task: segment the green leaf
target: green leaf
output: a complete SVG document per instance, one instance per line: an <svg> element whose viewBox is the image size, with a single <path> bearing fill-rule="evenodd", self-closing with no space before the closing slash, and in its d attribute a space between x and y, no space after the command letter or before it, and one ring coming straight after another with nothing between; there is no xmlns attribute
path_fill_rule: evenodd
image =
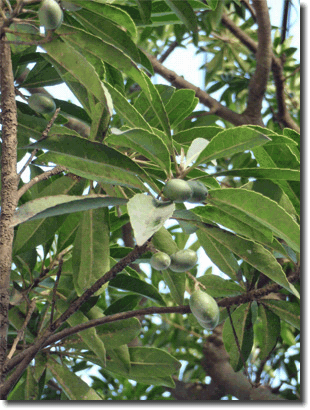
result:
<svg viewBox="0 0 310 410"><path fill-rule="evenodd" d="M73 277L73 281L75 289L80 296L83 293L94 283L106 273L110 269L109 246L110 233L109 226L109 214L107 209L103 208L97 208L99 209L84 211L75 239L72 257ZM106 287L101 287L97 294L102 293Z"/></svg>
<svg viewBox="0 0 310 410"><path fill-rule="evenodd" d="M137 4L138 9L143 23L149 23L150 21L151 14L152 8L152 1L150 0L135 0Z"/></svg>
<svg viewBox="0 0 310 410"><path fill-rule="evenodd" d="M140 55L137 47L128 34L124 30L114 23L109 19L95 13L91 12L87 10L76 11L76 15L78 19L88 31L95 35L99 37L104 41L114 46L120 50L137 63L140 63Z"/></svg>
<svg viewBox="0 0 310 410"><path fill-rule="evenodd" d="M231 233L218 228L205 225L201 225L199 231L197 231L197 235L199 238L200 232L204 232L210 237L214 238L218 242L262 273L263 273L272 280L282 286L299 298L299 294L292 284L288 282L285 274L281 266L270 252L261 245L252 241L244 239Z"/></svg>
<svg viewBox="0 0 310 410"><path fill-rule="evenodd" d="M104 195L91 195L85 196L63 195L54 195L56 196L41 197L32 201L29 201L19 207L15 212L13 217L11 226L15 226L29 220L33 220L82 211L104 207L120 205L124 205L129 201L125 198L111 197Z"/></svg>
<svg viewBox="0 0 310 410"><path fill-rule="evenodd" d="M197 215L193 213L193 212L186 209L180 209L182 210L178 210L174 211L172 218L177 220L179 223L183 231L188 234L194 233L196 232L198 228L195 224L191 224L191 221L197 221L201 222L201 218Z"/></svg>
<svg viewBox="0 0 310 410"><path fill-rule="evenodd" d="M18 254L23 253L45 243L54 236L56 232L62 225L67 215L60 215L60 216L49 218L41 218L39 221L37 220L27 222L18 227L17 233L14 240L13 253ZM40 192L40 197L57 195L62 194L81 194L84 188L84 183L73 180L64 176L55 180Z"/></svg>
<svg viewBox="0 0 310 410"><path fill-rule="evenodd" d="M170 126L168 116L162 100L157 89L146 74L144 74L144 78L148 85L149 91L149 93L145 93L150 105L152 108L156 116L158 123L159 124L161 128L169 138L169 141L173 141L171 139Z"/></svg>
<svg viewBox="0 0 310 410"><path fill-rule="evenodd" d="M148 347L130 347L129 349L131 366L129 373L124 374L114 361L107 361L107 365L106 370L116 375L124 376L128 378L144 384L160 385L162 386L175 387L174 383L171 377L172 374L179 370L181 364L176 359L166 352L160 349Z"/></svg>
<svg viewBox="0 0 310 410"><path fill-rule="evenodd" d="M239 285L231 280L225 280L219 276L215 275L206 274L196 279L206 287L206 292L211 296L216 298L219 297L230 297L240 295L245 293L245 290Z"/></svg>
<svg viewBox="0 0 310 410"><path fill-rule="evenodd" d="M96 327L97 334L98 334L104 343L107 349L114 348L130 342L137 336L138 336L141 330L141 325L140 321L136 318L130 318L128 319L120 320L100 325Z"/></svg>
<svg viewBox="0 0 310 410"><path fill-rule="evenodd" d="M47 362L47 366L50 371L62 388L67 396L71 400L102 400L102 398L79 377L72 372L62 363L61 365L52 359Z"/></svg>
<svg viewBox="0 0 310 410"><path fill-rule="evenodd" d="M141 296L137 295L127 295L112 303L104 312L105 315L109 315L121 312L129 311L133 310L141 299Z"/></svg>
<svg viewBox="0 0 310 410"><path fill-rule="evenodd" d="M171 0L165 0L168 5L175 13L179 18L186 26L186 27L194 33L198 31L197 21L197 17L188 1L184 0L183 1Z"/></svg>
<svg viewBox="0 0 310 410"><path fill-rule="evenodd" d="M246 126L241 126L224 130L216 135L202 152L199 156L194 166L216 159L232 155L245 150L250 150L255 147L264 144L271 140L266 136Z"/></svg>
<svg viewBox="0 0 310 410"><path fill-rule="evenodd" d="M59 42L67 48L81 50L81 52L86 52L108 63L131 78L138 83L147 96L150 96L149 91L148 83L145 79L145 75L139 69L137 65L123 52L111 44L102 40L102 39L83 30L70 26L66 26L66 24L62 24L58 31L61 36L62 33L64 42ZM60 64L62 60L59 57L60 50L56 51L53 47L49 47L46 49L49 53L53 52L52 57L56 59L57 56ZM96 95L92 88L91 92ZM88 77L88 83L90 82ZM54 42L48 43L53 44Z"/></svg>
<svg viewBox="0 0 310 410"><path fill-rule="evenodd" d="M261 321L261 325L259 328L259 338L260 344L259 342L260 351L259 356L261 360L263 360L268 357L270 353L275 346L279 337L281 330L280 322L279 317L270 310L265 308L261 303L258 307L258 311Z"/></svg>
<svg viewBox="0 0 310 410"><path fill-rule="evenodd" d="M171 217L175 208L175 204L170 202L165 202L159 201L150 196L142 194L137 194L128 201L127 208L137 245L140 246L145 242L157 231L164 225L165 221Z"/></svg>
<svg viewBox="0 0 310 410"><path fill-rule="evenodd" d="M142 280L125 274L120 273L109 282L109 286L119 289L130 291L135 293L146 297L163 306L167 305L158 291L153 285L149 284Z"/></svg>
<svg viewBox="0 0 310 410"><path fill-rule="evenodd" d="M263 298L261 301L264 305L278 316L283 320L289 324L300 330L300 308L298 304L280 300L268 299Z"/></svg>
<svg viewBox="0 0 310 410"><path fill-rule="evenodd" d="M80 332L78 340L82 340L83 345L84 349L88 349L95 353L101 362L101 365L105 366L106 360L106 351L105 346L102 340L97 333L97 329L95 327L91 327ZM71 327L78 326L79 324L88 322L88 318L80 311L77 311L67 319L67 321ZM65 312L69 307L69 303L63 300L58 299L57 302L57 309L61 314ZM74 344L74 347L78 349L78 345Z"/></svg>
<svg viewBox="0 0 310 410"><path fill-rule="evenodd" d="M209 205L202 207L196 207L193 211L195 215L199 216L201 221L208 223L211 221L223 226L236 233L247 237L248 238L266 245L271 248L278 251L283 255L287 255L287 250L274 238L269 239L260 231L254 228L249 224L247 223L248 221L243 222L230 214L219 208Z"/></svg>
<svg viewBox="0 0 310 410"><path fill-rule="evenodd" d="M134 22L128 13L124 10L120 8L114 6L110 4L104 4L101 2L85 2L85 0L75 0L75 3L79 5L85 9L87 9L110 20L123 27L130 32L132 36L137 36L137 31L136 26Z"/></svg>
<svg viewBox="0 0 310 410"><path fill-rule="evenodd" d="M242 221L247 223L268 237L268 233L265 228L271 231L277 236L285 240L296 252L300 252L300 232L298 224L295 221L287 212L274 201L254 191L239 189L229 189L222 189L209 191L208 201L214 205ZM262 230L260 226L265 227Z"/></svg>
<svg viewBox="0 0 310 410"><path fill-rule="evenodd" d="M237 307L237 308L231 315L232 320L235 331L239 344L240 348L244 361L247 360L251 352L253 344L253 330L251 314L251 304L247 303ZM229 317L228 317L224 323L223 332L223 340L225 348L230 358L230 363L233 368L236 372L242 369L243 365L243 362L241 358Z"/></svg>
<svg viewBox="0 0 310 410"><path fill-rule="evenodd" d="M217 240L216 236L211 234L214 231L207 229L199 229L196 233L200 243L203 248L208 256L212 261L221 271L225 273L234 280L236 279L236 276L239 270L239 266L237 261L231 250L224 244Z"/></svg>
<svg viewBox="0 0 310 410"><path fill-rule="evenodd" d="M194 140L200 138L205 139L210 141L218 134L224 129L218 126L203 126L201 127L194 127L187 130L181 131L176 133L173 137L174 140L181 144L188 144L192 142Z"/></svg>
<svg viewBox="0 0 310 410"><path fill-rule="evenodd" d="M127 345L123 345L112 349L109 349L107 352L108 357L116 364L118 365L118 367L121 371L129 373L131 367L129 350Z"/></svg>
<svg viewBox="0 0 310 410"><path fill-rule="evenodd" d="M166 171L167 175L170 175L171 163L170 159L170 155L167 147L160 137L143 129L139 129L135 128L122 132L117 132L116 134L112 134L106 139L107 143L128 147L151 160L160 167Z"/></svg>
<svg viewBox="0 0 310 410"><path fill-rule="evenodd" d="M182 305L184 301L184 297L186 280L186 274L184 273L179 273L173 272L170 270L163 270L162 273L165 282L169 288L171 295L174 300L178 305Z"/></svg>
<svg viewBox="0 0 310 410"><path fill-rule="evenodd" d="M287 169L269 168L244 168L242 169L234 169L226 171L222 171L209 175L213 177L220 176L231 176L250 177L266 179L283 180L289 180L300 181L300 171L296 170Z"/></svg>
<svg viewBox="0 0 310 410"><path fill-rule="evenodd" d="M87 59L70 45L64 42L59 38L55 38L52 42L44 43L44 48L50 57L54 60L64 69L96 97L100 102L104 104L110 115L114 114L113 113L110 100L110 96L100 80L99 77L94 68L87 60ZM66 80L65 75L61 72L58 73L62 76L65 82ZM70 28L71 31L76 29Z"/></svg>
<svg viewBox="0 0 310 410"><path fill-rule="evenodd" d="M112 97L116 112L132 127L135 128L141 128L151 132L152 130L151 126L148 123L135 107L117 90L108 83L104 83L106 87L110 93Z"/></svg>
<svg viewBox="0 0 310 410"><path fill-rule="evenodd" d="M50 152L39 157L38 162L42 161L43 158L60 165L64 166L74 174L94 180L108 183L129 186L141 189L146 190L142 182L135 176L139 174L142 178L146 176L145 172L133 161L128 157L122 154L116 150L103 144L87 140L84 138L68 135L53 135L24 148L41 148L48 149Z"/></svg>
<svg viewBox="0 0 310 410"><path fill-rule="evenodd" d="M166 105L165 108L167 112L171 128L174 128L190 114L198 103L197 100L195 106L192 106L194 102L195 98L195 90L187 90L183 89L181 90L177 90L172 96ZM190 107L191 111L188 111Z"/></svg>

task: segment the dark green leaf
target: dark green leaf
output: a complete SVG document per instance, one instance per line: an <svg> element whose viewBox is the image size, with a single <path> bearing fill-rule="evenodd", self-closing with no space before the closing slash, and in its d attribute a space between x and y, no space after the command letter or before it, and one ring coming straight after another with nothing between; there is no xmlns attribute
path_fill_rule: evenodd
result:
<svg viewBox="0 0 310 410"><path fill-rule="evenodd" d="M300 306L295 303L288 302L280 300L268 299L263 298L262 302L266 307L272 311L283 320L296 328L300 330Z"/></svg>
<svg viewBox="0 0 310 410"><path fill-rule="evenodd" d="M161 305L166 306L165 302L162 297L154 286L149 284L142 280L125 274L120 273L113 279L109 282L109 286L116 288L133 292L151 299L155 302Z"/></svg>

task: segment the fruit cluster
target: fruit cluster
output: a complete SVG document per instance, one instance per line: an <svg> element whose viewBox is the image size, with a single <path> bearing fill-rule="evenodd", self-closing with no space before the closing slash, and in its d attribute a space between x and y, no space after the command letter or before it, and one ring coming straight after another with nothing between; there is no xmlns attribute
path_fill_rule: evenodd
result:
<svg viewBox="0 0 310 410"><path fill-rule="evenodd" d="M194 180L187 181L180 179L171 179L167 183L163 189L163 193L164 197L174 202L179 203L185 202L196 203L201 203L206 199L208 191L204 184L202 182Z"/></svg>
<svg viewBox="0 0 310 410"><path fill-rule="evenodd" d="M197 262L197 256L196 252L190 249L183 249L185 250L180 250L174 253L169 256L166 252L160 252L153 254L150 260L150 263L153 268L160 271L168 268L174 272L184 272L193 268Z"/></svg>

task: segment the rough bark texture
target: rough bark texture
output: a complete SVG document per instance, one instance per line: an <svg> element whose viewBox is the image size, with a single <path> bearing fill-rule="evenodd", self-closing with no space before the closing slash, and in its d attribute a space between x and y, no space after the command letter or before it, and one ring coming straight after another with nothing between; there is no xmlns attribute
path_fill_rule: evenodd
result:
<svg viewBox="0 0 310 410"><path fill-rule="evenodd" d="M12 260L12 249L14 233L14 228L10 228L10 222L15 210L17 203L17 184L18 178L16 170L17 158L17 113L15 97L13 73L11 59L11 53L9 44L0 40L0 66L1 84L2 138L1 177L1 203L0 226L0 372L1 376L0 381L0 387L4 377L2 370L6 355L7 342L8 317L10 276Z"/></svg>

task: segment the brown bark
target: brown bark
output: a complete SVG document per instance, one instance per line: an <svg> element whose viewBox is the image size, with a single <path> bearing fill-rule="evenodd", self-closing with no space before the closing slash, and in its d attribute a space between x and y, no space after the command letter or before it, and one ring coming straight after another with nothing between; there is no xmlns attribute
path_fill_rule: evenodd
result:
<svg viewBox="0 0 310 410"><path fill-rule="evenodd" d="M14 233L14 228L10 227L12 218L17 205L17 191L18 179L16 167L17 161L17 112L15 98L14 82L11 58L11 52L9 44L0 39L0 65L1 87L2 134L1 180L1 203L0 226L0 376L0 386L4 378L3 365L5 360L7 347L8 314L9 300L9 291L12 256L12 249Z"/></svg>
<svg viewBox="0 0 310 410"><path fill-rule="evenodd" d="M222 326L219 326L214 330L212 335L208 337L203 349L204 357L202 361L202 365L206 372L217 386L224 391L224 395L232 395L241 400L253 400L258 401L273 400L285 400L274 394L265 386L253 387L245 375L241 372L235 372L229 362L229 356L224 347L222 336Z"/></svg>
<svg viewBox="0 0 310 410"><path fill-rule="evenodd" d="M262 127L263 123L261 116L262 104L268 81L271 64L271 58L272 54L271 45L271 28L268 7L265 0L256 0L252 2L256 12L258 27L258 43L256 55L256 67L255 72L250 81L248 92L248 96L247 107L244 114L251 118L251 123L261 122Z"/></svg>
<svg viewBox="0 0 310 410"><path fill-rule="evenodd" d="M285 127L291 128L298 132L301 132L299 127L289 113L285 101L285 77L283 71L282 61L278 58L272 53L272 62L271 69L272 71L276 89L276 95L278 106L277 120ZM258 50L258 46L256 42L250 37L241 29L224 13L221 20L222 24L231 31L231 32L237 38L251 51L256 54Z"/></svg>

